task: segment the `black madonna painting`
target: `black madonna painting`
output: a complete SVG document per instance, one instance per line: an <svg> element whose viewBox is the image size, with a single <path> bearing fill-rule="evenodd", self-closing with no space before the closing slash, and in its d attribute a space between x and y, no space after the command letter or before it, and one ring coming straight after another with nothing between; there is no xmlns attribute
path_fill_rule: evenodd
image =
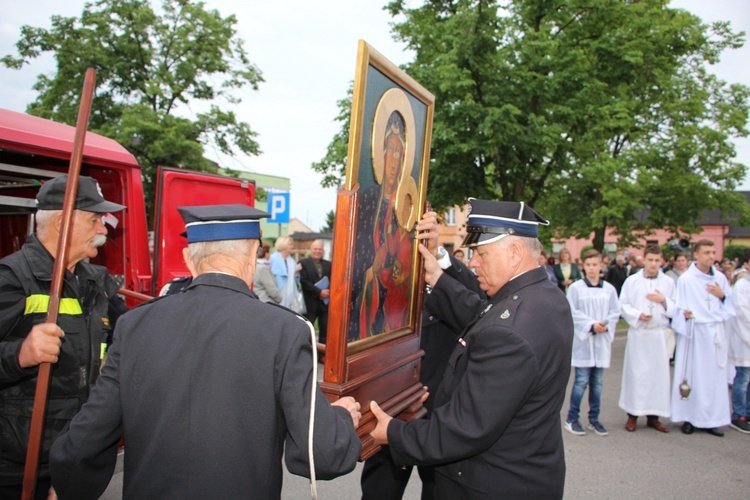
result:
<svg viewBox="0 0 750 500"><path fill-rule="evenodd" d="M354 251L349 318L349 342L358 342L392 332L413 331L415 317L418 313L414 299L419 281L417 244L414 238L416 221L421 216L427 181L428 136L432 115L432 96L425 91L426 96L419 95L421 88L414 82L412 88L403 80L405 73L389 73L388 67L380 68L370 62L365 87L360 94L362 120L360 148L354 152L357 162L351 162L347 172L347 184L359 187L354 236Z"/></svg>

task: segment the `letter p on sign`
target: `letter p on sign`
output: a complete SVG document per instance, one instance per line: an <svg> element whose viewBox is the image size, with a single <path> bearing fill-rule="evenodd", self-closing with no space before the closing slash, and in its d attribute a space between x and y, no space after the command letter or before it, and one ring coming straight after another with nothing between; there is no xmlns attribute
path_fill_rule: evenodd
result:
<svg viewBox="0 0 750 500"><path fill-rule="evenodd" d="M272 215L266 222L273 223L289 223L290 214L289 205L289 195L288 191L283 193L268 193L268 212Z"/></svg>

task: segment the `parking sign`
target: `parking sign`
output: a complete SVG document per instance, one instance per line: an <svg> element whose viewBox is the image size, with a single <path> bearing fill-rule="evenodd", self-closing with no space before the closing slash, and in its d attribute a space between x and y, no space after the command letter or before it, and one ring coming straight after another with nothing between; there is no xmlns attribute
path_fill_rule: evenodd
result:
<svg viewBox="0 0 750 500"><path fill-rule="evenodd" d="M272 216L266 221L272 223L289 223L290 217L290 199L289 192L284 192L280 193L268 193L268 211Z"/></svg>

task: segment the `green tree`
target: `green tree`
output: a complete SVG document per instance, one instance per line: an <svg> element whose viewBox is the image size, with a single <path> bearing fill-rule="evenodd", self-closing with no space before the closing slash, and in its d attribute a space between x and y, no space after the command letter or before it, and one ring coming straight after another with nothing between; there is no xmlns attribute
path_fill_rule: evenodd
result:
<svg viewBox="0 0 750 500"><path fill-rule="evenodd" d="M31 114L75 125L80 91L86 68L91 67L97 71L97 87L92 106L89 130L113 138L133 153L142 165L147 204L152 202L155 170L158 164L196 170L213 170L213 165L203 157L204 145L211 145L225 154L236 153L259 154L259 147L248 123L238 121L231 109L240 102L233 91L248 86L255 90L262 77L259 69L250 62L235 29L236 18L232 15L223 18L217 10L206 10L204 2L192 0L162 0L161 9L155 10L148 0L99 0L85 5L80 18L53 16L51 29L23 26L17 44L18 56L7 55L0 60L7 68L20 69L31 60L47 52L54 53L57 69L54 75L39 75L34 88L40 95L26 110ZM201 110L190 117L189 104ZM218 106L221 101L231 106Z"/></svg>
<svg viewBox="0 0 750 500"><path fill-rule="evenodd" d="M741 262L746 258L748 251L748 247L740 245L728 245L724 247L723 256L724 258L728 258L732 260L737 260Z"/></svg>
<svg viewBox="0 0 750 500"><path fill-rule="evenodd" d="M335 214L334 210L330 210L326 215L326 222L324 226L320 230L321 233L329 233L333 232L334 228L335 220Z"/></svg>
<svg viewBox="0 0 750 500"><path fill-rule="evenodd" d="M342 123L341 130L334 137L327 148L325 157L321 161L312 164L312 169L324 175L321 185L324 187L337 187L343 184L347 159L349 136L349 128L353 90L353 84L350 84L346 97L338 102L339 112L334 120Z"/></svg>
<svg viewBox="0 0 750 500"><path fill-rule="evenodd" d="M723 50L742 46L744 33L734 34L727 23L704 24L686 11L668 8L666 0L516 0L505 5L493 0L431 0L414 9L397 0L387 5L391 13L403 20L394 25L395 36L417 55L404 69L436 95L428 197L437 209L463 203L467 196L526 201L551 219L554 228L545 235L589 237L594 232L594 246L602 251L606 227L614 227L622 246L659 227L693 232L701 209L717 208L747 221L748 205L733 190L745 176L747 167L736 162L732 138L747 136L749 88L741 85L728 85L709 73L706 67L718 60ZM327 166L338 167L340 163L328 161ZM343 131L335 137L340 140L347 135Z"/></svg>

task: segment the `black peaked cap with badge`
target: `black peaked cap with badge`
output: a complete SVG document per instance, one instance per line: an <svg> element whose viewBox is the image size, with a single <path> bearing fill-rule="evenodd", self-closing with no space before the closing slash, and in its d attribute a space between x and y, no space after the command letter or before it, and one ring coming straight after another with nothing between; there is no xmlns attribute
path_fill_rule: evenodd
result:
<svg viewBox="0 0 750 500"><path fill-rule="evenodd" d="M93 178L86 176L79 176L77 192L75 205L75 209L96 213L111 213L118 212L126 208L125 206L105 200L98 182ZM64 174L44 183L39 190L36 199L37 210L62 210L63 207L68 175Z"/></svg>
<svg viewBox="0 0 750 500"><path fill-rule="evenodd" d="M225 205L212 205L177 207L186 225L186 230L185 234L188 240L188 244L206 241L215 241L241 239L259 239L262 235L260 224L260 219L270 217L270 213L242 204L229 204Z"/></svg>
<svg viewBox="0 0 750 500"><path fill-rule="evenodd" d="M467 234L463 242L462 247L475 247L497 241L509 235L538 238L538 225L549 225L549 221L544 218L530 207L523 202L507 201L481 200L469 197L469 215L467 223Z"/></svg>

